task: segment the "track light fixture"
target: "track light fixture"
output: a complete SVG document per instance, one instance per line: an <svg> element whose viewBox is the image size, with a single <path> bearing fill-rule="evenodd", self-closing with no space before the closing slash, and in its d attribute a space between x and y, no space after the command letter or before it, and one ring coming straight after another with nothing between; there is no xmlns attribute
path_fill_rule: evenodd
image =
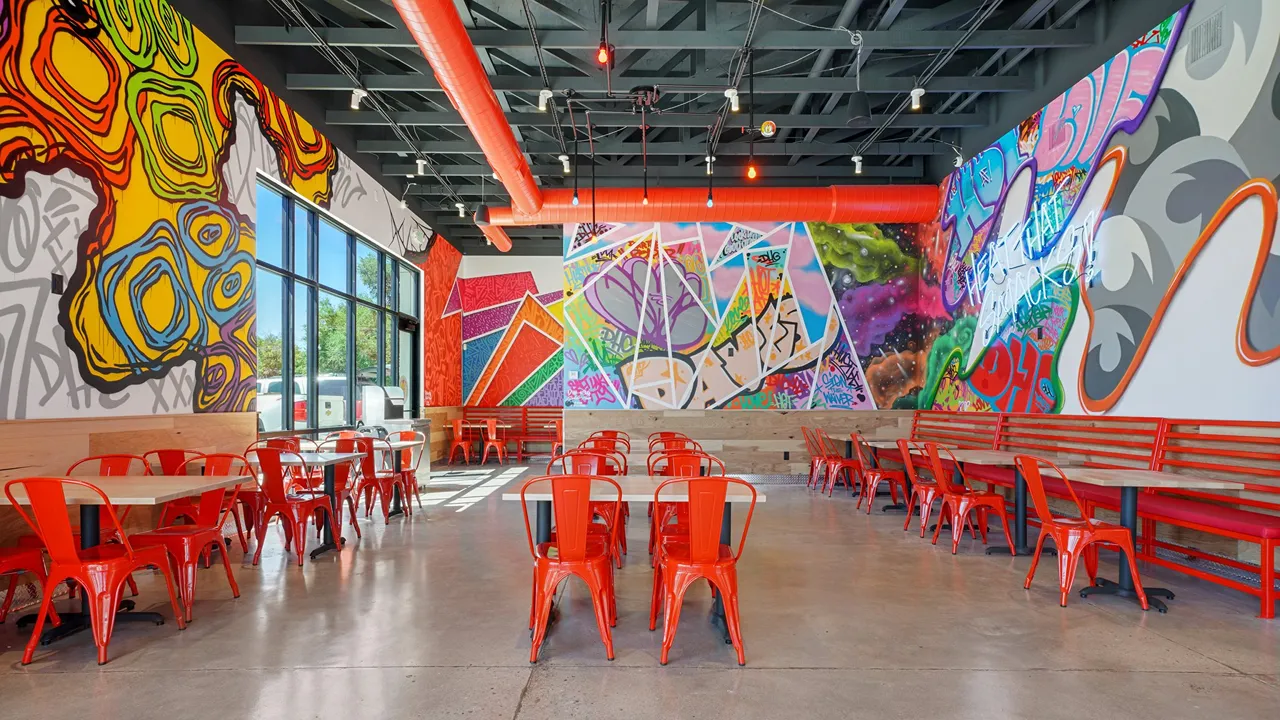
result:
<svg viewBox="0 0 1280 720"><path fill-rule="evenodd" d="M855 174L862 175L862 171L863 157L860 155L856 155L852 157L853 164L854 162Z"/></svg>
<svg viewBox="0 0 1280 720"><path fill-rule="evenodd" d="M361 88L356 88L351 91L350 106L350 110L359 110L363 99L368 96L368 91Z"/></svg>
<svg viewBox="0 0 1280 720"><path fill-rule="evenodd" d="M713 175L713 163L715 162L716 158L710 155L705 156L706 170L706 175L710 176Z"/></svg>
<svg viewBox="0 0 1280 720"><path fill-rule="evenodd" d="M569 156L566 154L559 154L558 159L562 165L562 172L567 175L571 173L571 168L569 162Z"/></svg>
<svg viewBox="0 0 1280 720"><path fill-rule="evenodd" d="M416 160L417 173L420 177L426 174L426 160L421 158Z"/></svg>
<svg viewBox="0 0 1280 720"><path fill-rule="evenodd" d="M724 96L728 99L730 106L730 110L733 112L740 112L740 104L738 91L734 88L729 88L724 91Z"/></svg>
<svg viewBox="0 0 1280 720"><path fill-rule="evenodd" d="M924 88L916 87L910 91L911 105L911 109L917 111L921 109L922 105L922 98L926 92Z"/></svg>
<svg viewBox="0 0 1280 720"><path fill-rule="evenodd" d="M537 106L538 112L546 112L549 99L550 101L554 93L549 89L545 88L539 91Z"/></svg>
<svg viewBox="0 0 1280 720"><path fill-rule="evenodd" d="M957 150L954 160L954 168L961 168L964 164L964 160L961 154Z"/></svg>
<svg viewBox="0 0 1280 720"><path fill-rule="evenodd" d="M458 217L463 218L465 217L465 212L466 208L465 203L461 202L456 202L455 207L458 212Z"/></svg>

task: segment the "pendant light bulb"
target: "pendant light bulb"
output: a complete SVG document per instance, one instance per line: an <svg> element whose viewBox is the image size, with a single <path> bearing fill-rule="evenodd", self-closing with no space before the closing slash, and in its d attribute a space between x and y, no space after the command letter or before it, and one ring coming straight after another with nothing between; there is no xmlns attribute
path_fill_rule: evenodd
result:
<svg viewBox="0 0 1280 720"><path fill-rule="evenodd" d="M602 41L599 46L596 55L596 62L602 66L609 65L611 57L611 49L607 42Z"/></svg>
<svg viewBox="0 0 1280 720"><path fill-rule="evenodd" d="M754 164L750 164L747 169L746 177L750 180L755 180L758 176L758 172L756 167Z"/></svg>
<svg viewBox="0 0 1280 720"><path fill-rule="evenodd" d="M572 199L572 206L578 206L580 201L579 200L579 196L577 191L575 189Z"/></svg>
<svg viewBox="0 0 1280 720"><path fill-rule="evenodd" d="M714 207L714 203L713 196L712 192L709 190L706 202L706 207L710 208Z"/></svg>
<svg viewBox="0 0 1280 720"><path fill-rule="evenodd" d="M648 206L649 204L649 199L647 194L647 190L646 190L642 198L642 205L644 206Z"/></svg>

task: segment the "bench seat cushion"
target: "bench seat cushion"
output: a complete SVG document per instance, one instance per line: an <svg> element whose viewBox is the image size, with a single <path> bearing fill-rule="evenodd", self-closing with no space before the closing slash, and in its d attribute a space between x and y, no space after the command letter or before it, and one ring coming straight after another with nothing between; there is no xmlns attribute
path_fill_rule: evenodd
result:
<svg viewBox="0 0 1280 720"><path fill-rule="evenodd" d="M1280 516L1271 515L1247 510L1212 504L1188 498L1142 493L1139 498L1138 507L1140 516L1177 522L1193 523L1244 535L1267 539L1280 538Z"/></svg>

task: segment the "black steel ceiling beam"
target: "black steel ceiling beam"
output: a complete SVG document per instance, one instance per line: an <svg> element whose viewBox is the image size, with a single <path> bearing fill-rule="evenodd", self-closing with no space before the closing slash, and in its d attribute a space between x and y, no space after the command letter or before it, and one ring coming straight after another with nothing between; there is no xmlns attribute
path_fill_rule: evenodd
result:
<svg viewBox="0 0 1280 720"><path fill-rule="evenodd" d="M978 113L939 113L903 114L890 125L895 128L925 128L986 127L986 117ZM849 126L843 118L830 115L790 115L757 111L756 118L759 123L772 118L782 128L805 129L869 129L878 125L869 121ZM398 125L449 128L465 126L459 114L455 112L408 111L390 114ZM649 128L704 128L709 126L716 116L712 113L650 113L644 119ZM325 117L329 125L385 126L386 120L369 112L331 109ZM639 127L642 119L638 113L592 111L592 122L596 127ZM512 112L505 115L509 124L528 127L551 127L555 124L549 113ZM407 152L409 148L401 142L399 146L370 145L361 149L368 152ZM741 116L733 116L727 127L737 127Z"/></svg>
<svg viewBox="0 0 1280 720"><path fill-rule="evenodd" d="M847 163L835 165L760 165L762 175L775 178L836 178L853 179L852 166ZM698 162L680 166L649 164L649 176L652 184L664 178L694 178L705 184L704 165L699 157ZM487 166L473 165L453 165L441 163L436 166L441 175L449 177L491 178L491 172ZM634 181L642 178L643 170L639 165L602 165L596 167L597 179L610 178L627 178ZM415 172L416 168L409 163L385 163L382 171L388 175L403 177L407 174ZM535 165L531 168L535 176L550 178L561 178L562 169L559 164L547 165ZM881 177L919 177L910 166L894 166L894 171L884 170ZM864 163L864 173L869 172L874 166ZM722 169L730 166L730 161L722 160ZM729 177L731 173L726 172L724 177Z"/></svg>
<svg viewBox="0 0 1280 720"><path fill-rule="evenodd" d="M858 143L797 143L757 144L753 152L757 156L789 156L798 155L809 157L853 154L858 148ZM934 142L912 143L890 142L873 143L862 151L863 155L932 154L954 156L954 150L949 144ZM482 155L479 145L472 141L419 141L417 151L432 155ZM693 142L657 142L646 145L649 157L666 155L679 156L705 154L705 143ZM595 144L595 155L638 155L642 153L641 143L600 141ZM396 152L403 149L403 145L397 141L363 140L356 144L359 152ZM558 144L527 142L521 145L526 154L555 156L561 152ZM749 143L722 143L717 149L717 155L747 155ZM412 163L384 163L384 170L390 173L412 172Z"/></svg>

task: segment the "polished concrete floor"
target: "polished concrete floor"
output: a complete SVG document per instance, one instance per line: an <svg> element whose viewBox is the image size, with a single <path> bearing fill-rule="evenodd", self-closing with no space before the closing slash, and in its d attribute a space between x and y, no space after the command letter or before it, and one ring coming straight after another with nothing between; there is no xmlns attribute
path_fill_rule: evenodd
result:
<svg viewBox="0 0 1280 720"><path fill-rule="evenodd" d="M767 486L768 500L757 511L739 573L748 665L742 669L709 625L710 593L691 591L668 667L658 666L660 634L647 631L649 581L643 508L632 518L630 560L618 576L620 621L614 636L617 659L607 662L584 593L572 586L562 598L563 620L553 628L538 665L528 664L529 557L518 505L498 499L502 487L515 485L517 471L434 478L429 508L406 521L366 524L364 538L302 569L287 562L278 535L270 538L260 567L238 567L242 598L232 599L220 569L202 570L193 623L182 633L175 626L118 625L107 666L98 667L88 634L41 649L31 666L18 665L26 635L10 622L0 626L0 718L60 717L221 719L226 718L787 718L1211 718L1275 717L1280 707L1280 622L1257 620L1255 599L1181 576L1146 570L1147 583L1166 585L1179 593L1165 616L1114 599L1072 600L1068 608L1058 608L1051 563L1029 592L1021 588L1029 559L986 556L969 540L956 556L901 530L901 516L855 513L850 497L814 498L802 487ZM144 577L138 605L169 612L154 577ZM1114 572L1113 556L1104 555L1105 572Z"/></svg>

